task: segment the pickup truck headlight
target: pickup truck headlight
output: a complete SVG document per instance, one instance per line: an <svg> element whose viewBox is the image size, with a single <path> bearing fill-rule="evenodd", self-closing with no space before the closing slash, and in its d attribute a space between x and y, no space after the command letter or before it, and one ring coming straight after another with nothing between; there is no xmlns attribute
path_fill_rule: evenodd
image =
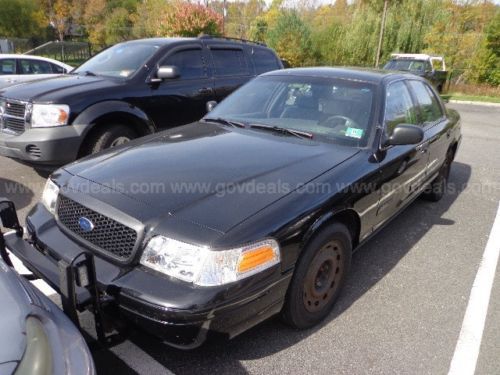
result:
<svg viewBox="0 0 500 375"><path fill-rule="evenodd" d="M41 200L42 204L47 208L47 210L53 214L55 214L55 212L56 204L59 192L59 186L54 183L51 179L48 179L45 185Z"/></svg>
<svg viewBox="0 0 500 375"><path fill-rule="evenodd" d="M280 263L280 256L279 245L275 240L269 239L250 245L232 249L215 251L209 248L189 244L162 236L155 236L148 243L141 258L141 264L164 274L201 286L213 286L227 284L248 277Z"/></svg>
<svg viewBox="0 0 500 375"><path fill-rule="evenodd" d="M35 128L42 127L50 127L66 125L68 124L70 110L68 105L44 104L33 104L31 118L31 127Z"/></svg>

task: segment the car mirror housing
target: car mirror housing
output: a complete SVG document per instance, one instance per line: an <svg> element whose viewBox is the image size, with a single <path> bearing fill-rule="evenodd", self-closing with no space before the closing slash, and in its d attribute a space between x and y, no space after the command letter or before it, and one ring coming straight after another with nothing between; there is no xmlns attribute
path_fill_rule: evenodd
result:
<svg viewBox="0 0 500 375"><path fill-rule="evenodd" d="M385 143L385 146L407 145L418 144L423 140L424 136L424 132L422 128L418 126L409 124L398 124L394 129L392 134Z"/></svg>
<svg viewBox="0 0 500 375"><path fill-rule="evenodd" d="M211 112L217 105L217 102L215 101L208 101L206 104L206 109L207 113Z"/></svg>
<svg viewBox="0 0 500 375"><path fill-rule="evenodd" d="M156 76L160 79L164 80L165 79L171 79L176 78L180 76L179 69L175 66L160 66L158 70Z"/></svg>

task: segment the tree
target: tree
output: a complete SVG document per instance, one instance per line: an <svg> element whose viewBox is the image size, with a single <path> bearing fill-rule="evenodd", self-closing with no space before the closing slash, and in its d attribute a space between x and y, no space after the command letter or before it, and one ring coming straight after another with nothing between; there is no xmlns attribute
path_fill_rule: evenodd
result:
<svg viewBox="0 0 500 375"><path fill-rule="evenodd" d="M183 1L177 1L164 8L162 23L160 29L162 35L168 36L194 37L202 34L217 35L221 35L222 27L222 16L211 9L200 4L196 4Z"/></svg>
<svg viewBox="0 0 500 375"><path fill-rule="evenodd" d="M301 19L296 11L283 11L277 19L275 27L268 30L266 41L271 47L275 49L280 57L288 61L291 66L297 66L310 65L314 63L314 55L312 46L311 33L310 29Z"/></svg>
<svg viewBox="0 0 500 375"><path fill-rule="evenodd" d="M43 16L43 12L35 1L31 0L0 0L0 36L22 38L28 38L41 34L46 22Z"/></svg>

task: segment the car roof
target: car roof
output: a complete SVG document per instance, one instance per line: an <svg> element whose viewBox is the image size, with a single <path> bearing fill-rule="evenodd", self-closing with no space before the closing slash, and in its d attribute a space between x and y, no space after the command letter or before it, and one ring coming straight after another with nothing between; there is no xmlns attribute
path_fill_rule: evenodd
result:
<svg viewBox="0 0 500 375"><path fill-rule="evenodd" d="M52 63L58 65L67 69L69 68L72 69L73 67L60 61L48 58L41 56L34 55L18 54L0 54L0 59L19 59L40 60Z"/></svg>
<svg viewBox="0 0 500 375"><path fill-rule="evenodd" d="M205 35L198 37L176 37L150 38L138 39L122 42L122 44L145 44L161 46L165 46L170 44L186 42L199 41L204 41L222 43L245 45L250 45L256 47L268 48L265 44L251 41L243 39L233 38L220 37Z"/></svg>
<svg viewBox="0 0 500 375"><path fill-rule="evenodd" d="M420 78L412 74L386 70L365 68L353 67L312 67L308 68L296 68L272 71L272 72L265 73L261 76L284 75L291 75L309 77L318 77L329 78L346 79L367 82L376 84L406 78Z"/></svg>

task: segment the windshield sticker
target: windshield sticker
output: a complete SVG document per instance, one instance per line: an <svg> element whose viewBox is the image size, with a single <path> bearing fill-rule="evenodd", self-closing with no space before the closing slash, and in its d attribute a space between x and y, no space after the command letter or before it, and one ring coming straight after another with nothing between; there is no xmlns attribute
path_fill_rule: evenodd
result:
<svg viewBox="0 0 500 375"><path fill-rule="evenodd" d="M345 136L354 138L359 139L361 139L363 135L364 131L363 129L354 128L348 127L345 132Z"/></svg>

